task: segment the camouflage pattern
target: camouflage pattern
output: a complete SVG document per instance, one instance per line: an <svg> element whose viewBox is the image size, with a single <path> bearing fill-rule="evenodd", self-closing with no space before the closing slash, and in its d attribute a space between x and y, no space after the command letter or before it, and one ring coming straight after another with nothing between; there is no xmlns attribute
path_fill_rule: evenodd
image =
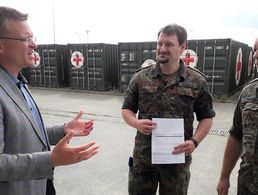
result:
<svg viewBox="0 0 258 195"><path fill-rule="evenodd" d="M237 195L257 195L257 193L252 193L242 182L238 182L237 191Z"/></svg>
<svg viewBox="0 0 258 195"><path fill-rule="evenodd" d="M128 190L130 195L156 195L157 185L158 187L158 181L160 181L159 186L159 194L164 195L186 195L188 189L190 177L190 161L185 164L181 164L175 165L176 164L160 165L148 165L142 164L136 161L132 167L130 167L129 175Z"/></svg>
<svg viewBox="0 0 258 195"><path fill-rule="evenodd" d="M208 85L204 77L197 71L189 67L185 67L181 60L179 71L169 77L162 75L159 64L152 65L138 70L133 76L126 92L122 109L129 109L138 114L138 119L163 118L184 118L185 138L186 140L192 137L193 133L193 129L194 113L196 113L197 120L199 121L205 118L210 118L215 116L215 113L212 108L212 98L209 92ZM150 173L145 170L144 165L153 168L157 166L151 164L151 135L145 135L137 131L135 139L134 153L133 154L134 160L133 168L129 169L135 172L146 172L146 175L142 175L143 178L141 182L146 179ZM159 165L170 171L175 171L176 166L179 166L183 175L188 175L182 165ZM175 181L180 181L176 184L181 185L182 180L178 180L174 174L172 174L162 181L171 181L170 185L175 188ZM130 175L129 182L135 183L134 188L137 182L132 180L135 175L130 172ZM191 158L189 155L186 159L186 165L191 162ZM141 170L135 170L140 167L144 167ZM188 187L189 176L186 183ZM149 187L153 186L150 181ZM159 179L161 187L163 184ZM140 163L142 166L138 166ZM143 185L142 183L138 185Z"/></svg>
<svg viewBox="0 0 258 195"><path fill-rule="evenodd" d="M246 190L251 192L246 194L254 193L252 194L258 194L258 80L256 79L247 85L243 90L238 100L234 115L233 121L233 125L230 130L230 134L236 138L242 141L242 153L241 158L242 160L240 166L238 178L238 190L239 194L245 194Z"/></svg>

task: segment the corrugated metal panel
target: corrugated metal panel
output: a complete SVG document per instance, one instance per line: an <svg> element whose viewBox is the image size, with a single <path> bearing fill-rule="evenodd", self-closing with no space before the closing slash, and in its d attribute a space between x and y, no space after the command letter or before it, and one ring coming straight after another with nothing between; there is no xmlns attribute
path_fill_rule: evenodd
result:
<svg viewBox="0 0 258 195"><path fill-rule="evenodd" d="M229 95L236 91L252 77L251 73L248 73L249 63L250 47L246 44L235 41L231 39L209 39L205 40L188 40L188 49L194 50L198 57L197 68L198 69L205 74L205 76L209 84L212 95Z"/></svg>
<svg viewBox="0 0 258 195"><path fill-rule="evenodd" d="M89 90L103 91L113 89L117 89L118 83L118 54L117 45L106 44L100 43L95 44L68 44L69 55L68 56L70 88L75 88Z"/></svg>
<svg viewBox="0 0 258 195"><path fill-rule="evenodd" d="M137 69L141 67L145 60L150 59L156 61L156 42L120 42L118 44L120 60L120 69L119 74L120 72L119 79L119 87L120 91L124 91L127 87L132 76Z"/></svg>
<svg viewBox="0 0 258 195"><path fill-rule="evenodd" d="M38 45L38 47L34 50L39 54L40 58L40 64L36 67L34 66L30 68L30 85L34 86L53 87L66 87L68 82L67 78L67 64L65 56L64 58L65 52L65 47L64 45L60 45L52 44L48 45L44 44L46 45Z"/></svg>
<svg viewBox="0 0 258 195"><path fill-rule="evenodd" d="M22 72L23 76L25 77L28 82L30 82L30 69L28 66L27 68L23 68L21 72Z"/></svg>
<svg viewBox="0 0 258 195"><path fill-rule="evenodd" d="M67 61L68 63L68 67L69 73L68 71L69 79L69 87L74 88L84 89L88 89L88 74L85 73L85 66L80 66L79 64L84 62L80 55L79 57L80 52L83 56L84 54L84 50L87 49L82 46L84 45L78 44L72 44L74 45L69 44L67 47L68 53L68 57ZM78 51L79 52L77 58L73 58L71 62L71 58L72 54L74 51ZM71 65L72 61L78 65L78 67L75 67ZM88 59L87 57L86 60Z"/></svg>
<svg viewBox="0 0 258 195"><path fill-rule="evenodd" d="M43 65L40 64L39 66L35 67L30 67L29 72L30 78L29 85L37 87L42 87L44 82L43 72L42 68L43 70Z"/></svg>
<svg viewBox="0 0 258 195"><path fill-rule="evenodd" d="M126 89L131 78L135 71L143 64L145 60L150 59L156 61L156 42L126 42L115 45L101 43L93 44L79 44L57 45L53 44L47 45L39 45L36 50L41 58L39 66L28 69L24 69L23 73L29 81L30 85L34 86L53 87L67 87L80 89L102 91L119 88L121 92ZM198 57L197 68L204 73L208 82L213 95L229 95L238 89L249 80L257 76L256 67L252 66L253 62L253 57L252 48L245 44L229 39L208 39L204 40L188 40L188 49L194 50ZM35 64L37 58L35 56Z"/></svg>

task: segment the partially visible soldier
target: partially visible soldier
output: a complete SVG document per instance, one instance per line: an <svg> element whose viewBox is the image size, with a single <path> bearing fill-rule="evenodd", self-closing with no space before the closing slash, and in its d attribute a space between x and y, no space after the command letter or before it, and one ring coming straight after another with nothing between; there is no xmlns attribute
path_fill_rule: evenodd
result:
<svg viewBox="0 0 258 195"><path fill-rule="evenodd" d="M122 115L125 121L131 126L138 130L135 139L135 144L133 158L130 158L129 163L130 168L129 175L129 185L128 190L130 195L141 194L155 195L159 183L159 193L173 195L186 195L188 189L190 174L191 154L208 133L212 123L212 119L215 115L212 105L212 98L209 92L208 85L202 74L196 70L185 66L179 58L186 47L187 33L183 27L175 24L165 26L158 32L157 53L157 63L141 69L134 74L130 82L126 92L122 108ZM151 164L151 134L156 125L150 118L184 118L184 126L185 142L170 150L174 154L185 153L185 163L181 164ZM194 134L193 130L194 112L199 123ZM138 111L138 119L135 117Z"/></svg>
<svg viewBox="0 0 258 195"><path fill-rule="evenodd" d="M225 150L223 164L221 173L219 181L217 187L217 191L219 195L227 195L230 184L230 175L238 160L240 156L242 160L240 166L238 174L238 180L237 195L258 195L258 79L255 79L248 84L242 91L238 100L236 108L234 113L233 124L230 130L230 136L229 136ZM254 52L255 64L258 65L258 38L257 38L254 45Z"/></svg>

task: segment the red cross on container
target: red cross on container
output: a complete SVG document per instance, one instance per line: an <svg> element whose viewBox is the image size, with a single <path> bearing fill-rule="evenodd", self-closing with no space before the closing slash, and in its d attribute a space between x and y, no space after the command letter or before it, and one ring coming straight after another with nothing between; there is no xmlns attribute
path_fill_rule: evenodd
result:
<svg viewBox="0 0 258 195"><path fill-rule="evenodd" d="M38 56L34 53L33 56L34 54L33 61L34 59L34 64L38 64L37 63L39 60Z"/></svg>
<svg viewBox="0 0 258 195"><path fill-rule="evenodd" d="M192 57L191 56L189 52L186 53L184 58L182 58L182 60L185 64L186 65L190 65L191 62L194 62L194 58Z"/></svg>
<svg viewBox="0 0 258 195"><path fill-rule="evenodd" d="M240 73L242 68L242 65L240 57L242 55L238 54L238 57L236 67L237 65L236 69L237 75L237 79L241 78L240 77Z"/></svg>
<svg viewBox="0 0 258 195"><path fill-rule="evenodd" d="M76 62L76 65L79 65L79 61L80 63L82 59L80 58L78 54L77 53L75 58L73 58L73 62Z"/></svg>

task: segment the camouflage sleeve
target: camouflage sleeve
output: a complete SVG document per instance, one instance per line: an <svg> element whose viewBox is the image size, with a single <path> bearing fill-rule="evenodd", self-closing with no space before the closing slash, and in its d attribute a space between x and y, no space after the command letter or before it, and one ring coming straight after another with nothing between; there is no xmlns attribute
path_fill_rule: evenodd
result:
<svg viewBox="0 0 258 195"><path fill-rule="evenodd" d="M240 140L241 140L243 135L242 130L242 122L241 107L240 103L241 101L241 97L240 97L237 103L237 105L234 112L233 122L232 126L229 130L230 135L231 135L236 138Z"/></svg>
<svg viewBox="0 0 258 195"><path fill-rule="evenodd" d="M128 109L134 112L135 113L137 113L138 109L138 87L136 75L135 73L129 83L128 87L125 93L124 100L122 107L122 109Z"/></svg>
<svg viewBox="0 0 258 195"><path fill-rule="evenodd" d="M196 113L196 117L198 121L200 121L205 118L210 118L215 117L215 111L213 110L212 97L209 91L208 85L206 81L205 83L204 81L203 86L200 91L199 95L196 100L194 104L194 112Z"/></svg>

